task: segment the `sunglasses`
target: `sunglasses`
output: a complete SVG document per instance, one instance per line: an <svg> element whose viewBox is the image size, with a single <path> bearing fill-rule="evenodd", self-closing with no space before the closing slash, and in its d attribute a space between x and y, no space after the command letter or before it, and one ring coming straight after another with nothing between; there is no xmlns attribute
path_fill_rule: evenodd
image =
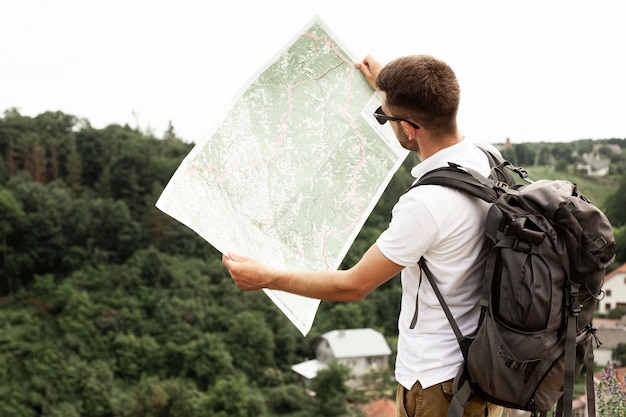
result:
<svg viewBox="0 0 626 417"><path fill-rule="evenodd" d="M406 122L416 129L419 129L419 126L410 120L389 116L385 114L382 108L382 106L379 106L372 115L375 117L379 124L384 124L388 121L404 121Z"/></svg>

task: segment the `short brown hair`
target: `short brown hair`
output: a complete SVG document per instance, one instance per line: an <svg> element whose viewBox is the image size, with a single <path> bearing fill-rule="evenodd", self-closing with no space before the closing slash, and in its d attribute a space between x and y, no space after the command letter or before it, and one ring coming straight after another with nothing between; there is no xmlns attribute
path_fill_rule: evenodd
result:
<svg viewBox="0 0 626 417"><path fill-rule="evenodd" d="M436 136L441 136L456 133L456 116L460 100L460 88L455 74L449 65L440 60L428 55L412 55L393 60L382 68L376 79L376 86L385 93L386 105L398 113L393 115L397 117L409 118L429 129Z"/></svg>

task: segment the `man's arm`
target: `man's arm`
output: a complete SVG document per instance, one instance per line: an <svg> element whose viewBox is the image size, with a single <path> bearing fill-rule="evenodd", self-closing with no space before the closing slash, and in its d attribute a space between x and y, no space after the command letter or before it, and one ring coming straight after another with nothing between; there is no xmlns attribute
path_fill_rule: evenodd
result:
<svg viewBox="0 0 626 417"><path fill-rule="evenodd" d="M230 273L237 286L244 290L257 290L263 288L288 292L312 298L330 301L358 301L362 299L373 290L400 272L404 268L387 259L374 243L368 250L357 264L348 270L308 271L284 271L270 268L253 259L232 253L222 257L222 261Z"/></svg>

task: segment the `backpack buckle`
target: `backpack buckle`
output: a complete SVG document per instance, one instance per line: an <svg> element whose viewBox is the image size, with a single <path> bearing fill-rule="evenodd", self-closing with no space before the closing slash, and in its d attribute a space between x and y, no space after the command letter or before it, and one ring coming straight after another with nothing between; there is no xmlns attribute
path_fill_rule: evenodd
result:
<svg viewBox="0 0 626 417"><path fill-rule="evenodd" d="M570 309L573 316L578 316L581 311L583 306L580 302L579 297L579 289L580 285L575 284L571 282L570 289Z"/></svg>
<svg viewBox="0 0 626 417"><path fill-rule="evenodd" d="M532 253L533 251L533 244L531 243L526 242L522 241L519 239L515 239L512 245L512 249L516 251L528 253Z"/></svg>
<svg viewBox="0 0 626 417"><path fill-rule="evenodd" d="M509 186L506 182L502 181L494 181L493 188L494 188L499 191L503 192L507 192Z"/></svg>
<svg viewBox="0 0 626 417"><path fill-rule="evenodd" d="M505 366L513 370L518 370L523 368L524 364L525 363L515 361L509 358L506 358L505 362Z"/></svg>
<svg viewBox="0 0 626 417"><path fill-rule="evenodd" d="M492 187L498 194L505 193L514 196L518 196L520 191L516 189L511 187L507 182L503 181L493 181L492 186Z"/></svg>

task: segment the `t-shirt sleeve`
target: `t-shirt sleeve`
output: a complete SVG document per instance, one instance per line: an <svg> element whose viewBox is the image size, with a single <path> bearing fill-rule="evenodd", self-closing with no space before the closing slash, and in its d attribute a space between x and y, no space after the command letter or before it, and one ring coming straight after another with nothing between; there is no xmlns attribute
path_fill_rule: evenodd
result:
<svg viewBox="0 0 626 417"><path fill-rule="evenodd" d="M406 266L415 265L436 239L439 231L434 218L427 207L423 204L422 199L426 197L431 186L422 186L408 192L401 197L392 210L392 218L388 228L381 233L376 243L381 252L390 260L399 265Z"/></svg>

